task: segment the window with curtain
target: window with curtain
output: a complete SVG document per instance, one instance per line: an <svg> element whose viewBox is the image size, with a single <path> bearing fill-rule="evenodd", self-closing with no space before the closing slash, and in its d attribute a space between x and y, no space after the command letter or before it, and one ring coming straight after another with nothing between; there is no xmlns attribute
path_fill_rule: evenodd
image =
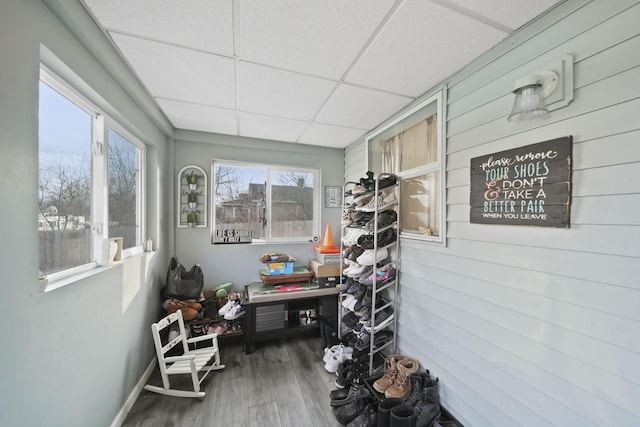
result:
<svg viewBox="0 0 640 427"><path fill-rule="evenodd" d="M369 169L376 173L393 173L401 178L400 220L401 236L439 242L444 242L444 205L443 177L444 171L443 150L443 139L441 134L442 106L442 96L439 92L368 138Z"/></svg>

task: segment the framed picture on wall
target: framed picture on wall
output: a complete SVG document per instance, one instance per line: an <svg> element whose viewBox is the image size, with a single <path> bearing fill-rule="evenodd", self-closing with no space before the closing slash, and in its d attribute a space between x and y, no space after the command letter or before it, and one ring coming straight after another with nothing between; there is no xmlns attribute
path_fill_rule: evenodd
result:
<svg viewBox="0 0 640 427"><path fill-rule="evenodd" d="M342 187L338 186L325 186L325 208L337 208L341 207L342 203Z"/></svg>

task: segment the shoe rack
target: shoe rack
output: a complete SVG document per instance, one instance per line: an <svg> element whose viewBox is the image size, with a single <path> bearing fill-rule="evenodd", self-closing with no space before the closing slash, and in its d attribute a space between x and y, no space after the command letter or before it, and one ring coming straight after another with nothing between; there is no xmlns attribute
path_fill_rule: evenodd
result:
<svg viewBox="0 0 640 427"><path fill-rule="evenodd" d="M400 213L400 179L392 174L384 174L376 175L369 172L358 182L347 182L344 187L343 212L341 231L341 253L346 257L348 264L341 267L339 322L338 332L340 339L350 345L354 344L357 350L369 353L369 375L374 374L375 362L396 351L397 303L399 275L397 263L400 249L398 220ZM358 320L353 325L354 313ZM349 325L342 322L350 318Z"/></svg>

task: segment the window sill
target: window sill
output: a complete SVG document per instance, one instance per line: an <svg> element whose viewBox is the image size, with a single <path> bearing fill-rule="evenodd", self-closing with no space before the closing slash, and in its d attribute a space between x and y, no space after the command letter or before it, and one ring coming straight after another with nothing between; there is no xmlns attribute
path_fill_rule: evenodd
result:
<svg viewBox="0 0 640 427"><path fill-rule="evenodd" d="M121 260L105 266L100 266L74 274L58 279L51 281L45 278L38 281L38 293L42 294L47 293L66 286L102 273L123 264L126 260L141 256L152 255L154 251L149 252L140 252Z"/></svg>

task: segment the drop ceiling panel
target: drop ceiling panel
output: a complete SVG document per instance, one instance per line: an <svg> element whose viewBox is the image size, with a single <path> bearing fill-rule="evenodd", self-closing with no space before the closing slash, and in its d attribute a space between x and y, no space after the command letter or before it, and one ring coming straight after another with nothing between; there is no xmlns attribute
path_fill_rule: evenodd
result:
<svg viewBox="0 0 640 427"><path fill-rule="evenodd" d="M304 120L309 120L313 118L336 85L334 81L327 80L291 72L243 62L240 66L240 109L244 111Z"/></svg>
<svg viewBox="0 0 640 427"><path fill-rule="evenodd" d="M507 33L471 18L429 1L407 1L402 5L352 71L347 77L347 81L412 96L418 96L458 70L505 37Z"/></svg>
<svg viewBox="0 0 640 427"><path fill-rule="evenodd" d="M341 148L345 147L363 135L366 131L359 129L314 123L307 128L299 139L300 143L330 147L336 147Z"/></svg>
<svg viewBox="0 0 640 427"><path fill-rule="evenodd" d="M265 1L239 0L239 26L236 30L238 54L242 58L252 61L309 74L337 79L343 75L393 5L394 0L349 0L298 1L274 0Z"/></svg>
<svg viewBox="0 0 640 427"><path fill-rule="evenodd" d="M341 84L323 107L316 119L319 122L363 129L371 129L413 100L409 98L365 88Z"/></svg>
<svg viewBox="0 0 640 427"><path fill-rule="evenodd" d="M154 97L170 99L224 108L235 108L235 69L234 60L228 58L189 49L184 49L165 44L119 34L112 34L114 41L141 80Z"/></svg>
<svg viewBox="0 0 640 427"><path fill-rule="evenodd" d="M534 17L540 14L558 2L558 0L538 0L534 1L528 0L445 0L443 3L449 2L462 7L489 19L500 23L514 30L523 25Z"/></svg>
<svg viewBox="0 0 640 427"><path fill-rule="evenodd" d="M233 56L233 27L232 0L132 0L84 0L92 13L108 30L206 51Z"/></svg>
<svg viewBox="0 0 640 427"><path fill-rule="evenodd" d="M237 130L237 125L236 114L234 110L225 109L164 99L157 99L158 103L174 126L179 129L192 130L207 132L236 135Z"/></svg>
<svg viewBox="0 0 640 427"><path fill-rule="evenodd" d="M298 138L309 124L309 122L303 121L286 119L243 112L240 115L240 135L249 137L260 138L290 142L297 142Z"/></svg>

